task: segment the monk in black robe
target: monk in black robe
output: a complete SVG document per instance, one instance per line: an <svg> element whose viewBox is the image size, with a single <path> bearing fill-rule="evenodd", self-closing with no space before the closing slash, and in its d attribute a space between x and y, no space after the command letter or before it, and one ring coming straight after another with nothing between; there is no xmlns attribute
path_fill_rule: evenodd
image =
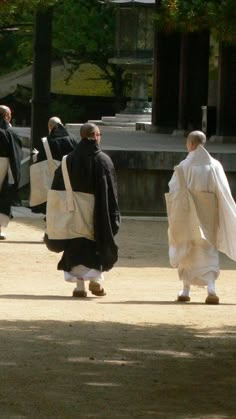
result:
<svg viewBox="0 0 236 419"><path fill-rule="evenodd" d="M76 138L66 130L59 118L55 116L50 118L48 122L48 129L49 133L47 137L48 142L49 146L52 156L53 160L61 161L63 156L68 154L73 151L77 144L78 143ZM47 160L46 153L42 142L39 143L38 150L34 150L35 154L35 159L33 155L33 161L36 163ZM32 212L37 213L41 213L46 214L46 202L31 207Z"/></svg>
<svg viewBox="0 0 236 419"><path fill-rule="evenodd" d="M11 216L11 205L18 201L17 193L20 179L20 168L22 156L22 146L21 141L17 134L12 130L10 122L11 120L11 109L4 105L0 105L0 239L2 240L6 238L2 231L2 226L5 227L7 226Z"/></svg>
<svg viewBox="0 0 236 419"><path fill-rule="evenodd" d="M101 135L99 128L94 124L86 123L81 128L80 132L82 138L73 152L68 155L66 160L68 173L73 191L78 191L86 193L94 194L95 201L94 212L94 241L83 237L64 240L54 240L50 239L45 234L45 242L49 250L57 252L64 251L62 257L58 265L58 270L64 270L65 280L76 283L77 285L73 293L73 297L86 297L85 281L89 280L89 290L95 295L102 296L106 294L102 284L103 279L103 272L110 270L118 259L118 248L114 240L114 236L118 231L120 223L120 215L117 196L117 183L115 170L112 162L109 156L102 152L99 146ZM57 190L65 190L61 166L55 172L52 189Z"/></svg>

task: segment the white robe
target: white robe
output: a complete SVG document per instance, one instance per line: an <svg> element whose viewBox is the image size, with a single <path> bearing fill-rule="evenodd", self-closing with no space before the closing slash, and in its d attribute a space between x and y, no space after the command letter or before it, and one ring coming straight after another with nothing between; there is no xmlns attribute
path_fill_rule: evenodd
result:
<svg viewBox="0 0 236 419"><path fill-rule="evenodd" d="M85 281L91 281L95 282L100 283L104 280L104 277L103 272L99 271L95 269L90 269L83 265L78 265L74 267L73 267L71 271L69 272L64 271L64 277L67 282L77 282L78 279L81 279Z"/></svg>
<svg viewBox="0 0 236 419"><path fill-rule="evenodd" d="M191 241L174 246L170 243L169 250L170 261L171 265L178 268L179 278L187 284L205 285L212 276L216 279L219 274L219 260L218 251L222 252L232 259L236 261L236 206L223 168L220 162L211 157L207 151L203 146L199 145L196 150L189 153L185 160L182 161L179 166L183 169L185 180L189 191L210 192L214 193L217 197L218 211L216 230L216 242L213 244L203 239ZM178 176L174 173L169 183L170 192L175 192L179 190L180 186Z"/></svg>

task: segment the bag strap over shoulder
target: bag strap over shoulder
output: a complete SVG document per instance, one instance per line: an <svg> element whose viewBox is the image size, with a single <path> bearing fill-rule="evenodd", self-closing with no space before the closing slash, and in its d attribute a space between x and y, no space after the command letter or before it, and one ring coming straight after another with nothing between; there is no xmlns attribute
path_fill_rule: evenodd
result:
<svg viewBox="0 0 236 419"><path fill-rule="evenodd" d="M70 181L66 163L67 155L66 155L64 156L63 156L61 165L63 178L65 186L67 198L67 206L69 211L73 211L74 209L74 205L73 192Z"/></svg>
<svg viewBox="0 0 236 419"><path fill-rule="evenodd" d="M72 193L72 189L70 181L68 172L67 167L66 161L67 155L65 155L64 157L63 155L61 166L62 166L62 170L63 178L65 186L66 191L71 191Z"/></svg>
<svg viewBox="0 0 236 419"><path fill-rule="evenodd" d="M50 172L53 178L54 172L57 167L53 158L52 155L47 138L48 137L44 137L41 139L44 147L48 163Z"/></svg>
<svg viewBox="0 0 236 419"><path fill-rule="evenodd" d="M49 169L52 177L54 175L55 167L55 165L51 152L48 142L47 137L44 137L41 139L45 150L46 156L48 161Z"/></svg>
<svg viewBox="0 0 236 419"><path fill-rule="evenodd" d="M47 158L47 159L49 162L53 160L50 148L48 142L47 137L43 137L42 139L41 137L41 140L43 144Z"/></svg>

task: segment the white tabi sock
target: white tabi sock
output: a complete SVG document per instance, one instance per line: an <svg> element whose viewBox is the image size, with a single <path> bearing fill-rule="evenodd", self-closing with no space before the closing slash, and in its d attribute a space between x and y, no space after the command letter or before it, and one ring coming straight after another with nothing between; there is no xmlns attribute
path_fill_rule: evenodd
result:
<svg viewBox="0 0 236 419"><path fill-rule="evenodd" d="M208 282L208 287L207 285L208 291L208 295L216 295L215 288L215 280L213 279L209 279Z"/></svg>
<svg viewBox="0 0 236 419"><path fill-rule="evenodd" d="M76 290L81 291L85 291L85 281L82 279L77 279L76 284L77 282Z"/></svg>
<svg viewBox="0 0 236 419"><path fill-rule="evenodd" d="M184 283L183 290L179 292L179 296L189 296L190 290L190 286L185 284Z"/></svg>
<svg viewBox="0 0 236 419"><path fill-rule="evenodd" d="M0 238L2 239L6 238L6 235L2 232L1 225L0 228Z"/></svg>

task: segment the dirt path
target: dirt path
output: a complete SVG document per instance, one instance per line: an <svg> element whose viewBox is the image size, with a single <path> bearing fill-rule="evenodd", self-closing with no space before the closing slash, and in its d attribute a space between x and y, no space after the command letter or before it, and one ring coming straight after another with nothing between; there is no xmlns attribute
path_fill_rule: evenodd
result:
<svg viewBox="0 0 236 419"><path fill-rule="evenodd" d="M106 286L107 296L102 298L89 296L86 300L76 300L71 297L73 286L64 282L61 272L56 270L59 255L48 252L42 241L44 224L43 219L16 218L11 221L7 231L8 241L1 242L0 323L0 372L0 419L39 418L123 418L187 418L236 418L236 264L225 257L221 257L221 275L216 287L222 303L218 306L205 306L205 290L193 288L191 304L183 305L174 301L180 286L176 271L169 267L167 248L166 222L124 220L118 239L120 247L120 260L114 269L106 275Z"/></svg>

